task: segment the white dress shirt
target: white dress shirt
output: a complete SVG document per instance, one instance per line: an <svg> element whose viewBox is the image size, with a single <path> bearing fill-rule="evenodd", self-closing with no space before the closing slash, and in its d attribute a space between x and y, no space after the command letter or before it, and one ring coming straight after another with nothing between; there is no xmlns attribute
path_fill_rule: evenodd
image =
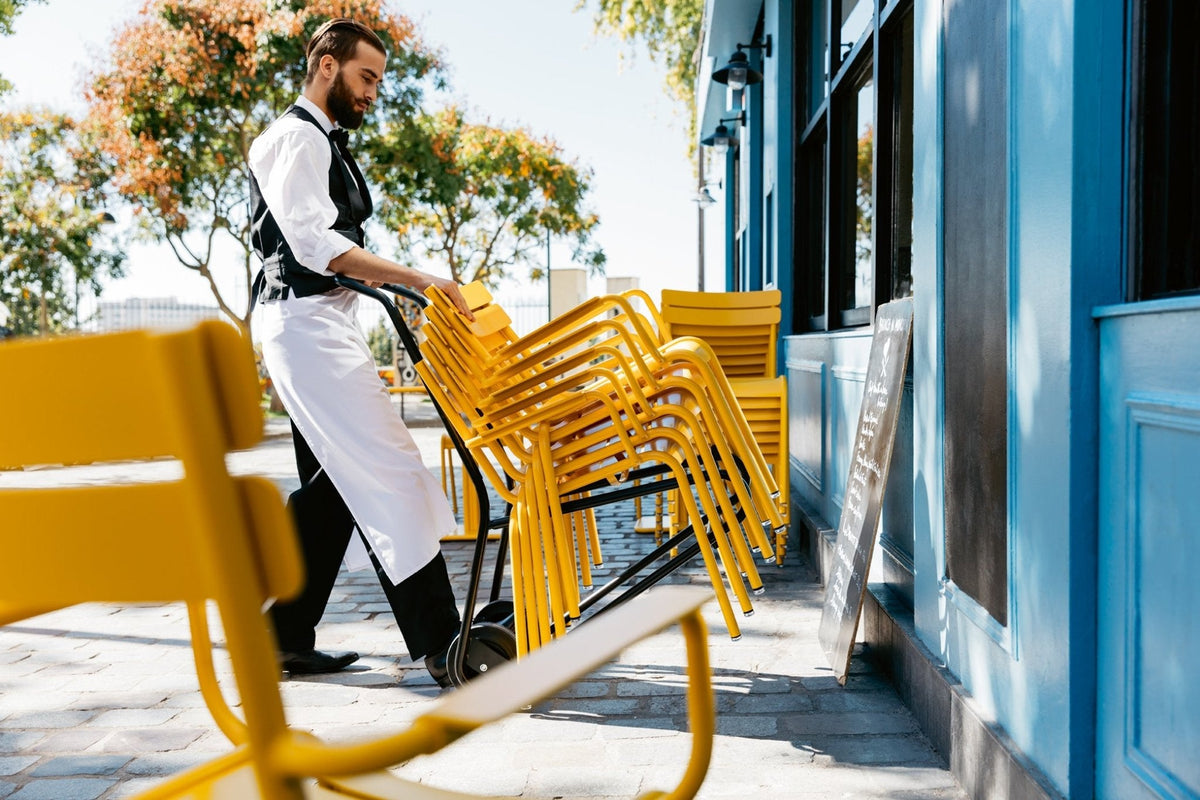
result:
<svg viewBox="0 0 1200 800"><path fill-rule="evenodd" d="M329 173L332 155L328 134L335 127L322 110L302 95L294 104L308 111L321 125L325 135L309 122L294 116L285 116L274 123L252 143L249 153L249 166L257 181L267 206L297 261L305 267L319 274L330 275L329 262L354 247L354 243L331 229L337 218L337 210L329 196Z"/></svg>
<svg viewBox="0 0 1200 800"><path fill-rule="evenodd" d="M288 413L350 509L360 531L395 584L427 564L439 551L439 537L455 532L458 526L440 484L423 464L420 451L391 402L357 318L358 294L341 287L322 293L258 303L251 320L275 389ZM252 144L249 162L266 202L299 263L316 272L329 275L328 263L355 245L330 228L338 214L328 193L332 150L326 134L304 119L285 117L277 121ZM370 568L371 564L361 538L353 536L345 559L350 569ZM296 102L330 131L334 126L314 104L302 97Z"/></svg>

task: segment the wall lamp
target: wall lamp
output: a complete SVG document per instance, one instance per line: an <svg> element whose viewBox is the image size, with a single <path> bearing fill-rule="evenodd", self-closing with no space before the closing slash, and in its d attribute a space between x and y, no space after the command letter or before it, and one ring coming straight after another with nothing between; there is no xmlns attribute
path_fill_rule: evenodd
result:
<svg viewBox="0 0 1200 800"><path fill-rule="evenodd" d="M702 210L709 208L717 203L716 199L710 191L709 187L714 186L718 188L722 188L722 182L718 180L703 181L700 185L696 194L693 199Z"/></svg>
<svg viewBox="0 0 1200 800"><path fill-rule="evenodd" d="M751 84L759 83L764 79L762 73L750 67L745 49L764 49L764 58L769 58L771 54L771 37L769 33L763 43L737 44L735 53L731 56L728 64L713 73L712 78L716 82L727 85L734 90L740 90Z"/></svg>
<svg viewBox="0 0 1200 800"><path fill-rule="evenodd" d="M701 145L713 147L717 153L722 154L738 143L738 135L730 130L724 123L731 121L741 121L741 115L721 119L714 133L700 140Z"/></svg>

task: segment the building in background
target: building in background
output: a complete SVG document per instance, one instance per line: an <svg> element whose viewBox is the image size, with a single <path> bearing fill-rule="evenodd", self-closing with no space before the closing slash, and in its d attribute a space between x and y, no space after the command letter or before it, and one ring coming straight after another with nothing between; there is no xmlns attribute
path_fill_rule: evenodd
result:
<svg viewBox="0 0 1200 800"><path fill-rule="evenodd" d="M95 315L87 326L88 331L106 332L138 328L165 328L184 327L206 319L218 318L222 315L216 306L182 303L173 297L131 298L121 301L101 301L97 303Z"/></svg>
<svg viewBox="0 0 1200 800"><path fill-rule="evenodd" d="M1200 559L1200 247L1200 169L1194 144L1200 106L1198 52L1189 34L1200 22L1193 0L995 0L707 0L698 85L698 131L724 184L724 246L727 290L776 287L783 292L782 356L788 377L793 516L814 559L827 559L843 505L876 310L892 299L912 296L914 320L912 355L861 636L866 654L890 666L898 689L973 797L1200 798L1200 614L1200 582L1192 576Z"/></svg>

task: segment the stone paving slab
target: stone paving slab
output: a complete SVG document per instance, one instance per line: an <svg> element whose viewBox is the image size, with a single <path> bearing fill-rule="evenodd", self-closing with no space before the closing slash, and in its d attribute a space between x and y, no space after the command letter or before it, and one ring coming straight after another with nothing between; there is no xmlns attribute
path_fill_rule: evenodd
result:
<svg viewBox="0 0 1200 800"><path fill-rule="evenodd" d="M106 800L131 796L170 774L227 751L229 746L209 718L196 687L184 607L83 605L0 628L0 800ZM863 661L855 657L846 687L837 686L816 639L822 591L793 544L783 567L759 565L767 592L754 598L755 614L742 620L742 640L731 641L714 602L706 609L719 716L713 761L700 798L756 797L771 800L910 798L961 800L966 797L890 686ZM463 791L510 797L628 798L652 788L669 789L682 773L691 739L685 732L682 640L669 630L632 647L618 660L526 712L470 735L441 753L417 759L394 769L405 777ZM318 635L319 648L359 650L363 658L344 673L284 681L282 688L291 723L332 741L348 741L401 729L440 691L424 670L411 662L373 574L343 572ZM286 493L296 486L287 420L273 419L261 447L229 457L233 472L267 475ZM0 473L0 486L155 479L171 472L172 463ZM653 536L632 533L633 509L632 501L597 511L608 569L651 548ZM461 600L464 594L474 543L448 542L443 546ZM438 471L441 428L415 420L412 429L428 465ZM705 583L705 572L697 560L666 580ZM419 413L419 399L406 399L406 417ZM228 676L227 661L218 653L218 670Z"/></svg>

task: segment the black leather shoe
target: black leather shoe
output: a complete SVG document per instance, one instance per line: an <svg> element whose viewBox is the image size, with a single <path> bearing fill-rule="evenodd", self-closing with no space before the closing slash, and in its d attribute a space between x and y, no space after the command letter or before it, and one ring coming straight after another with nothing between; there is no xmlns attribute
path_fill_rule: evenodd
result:
<svg viewBox="0 0 1200 800"><path fill-rule="evenodd" d="M291 675L301 675L330 673L339 671L357 660L360 656L355 652L347 652L327 653L313 649L305 652L295 653L284 652L280 654L281 667Z"/></svg>
<svg viewBox="0 0 1200 800"><path fill-rule="evenodd" d="M448 672L448 654L449 646L437 653L426 656L424 662L427 670L437 683L443 689L452 687L453 683Z"/></svg>

